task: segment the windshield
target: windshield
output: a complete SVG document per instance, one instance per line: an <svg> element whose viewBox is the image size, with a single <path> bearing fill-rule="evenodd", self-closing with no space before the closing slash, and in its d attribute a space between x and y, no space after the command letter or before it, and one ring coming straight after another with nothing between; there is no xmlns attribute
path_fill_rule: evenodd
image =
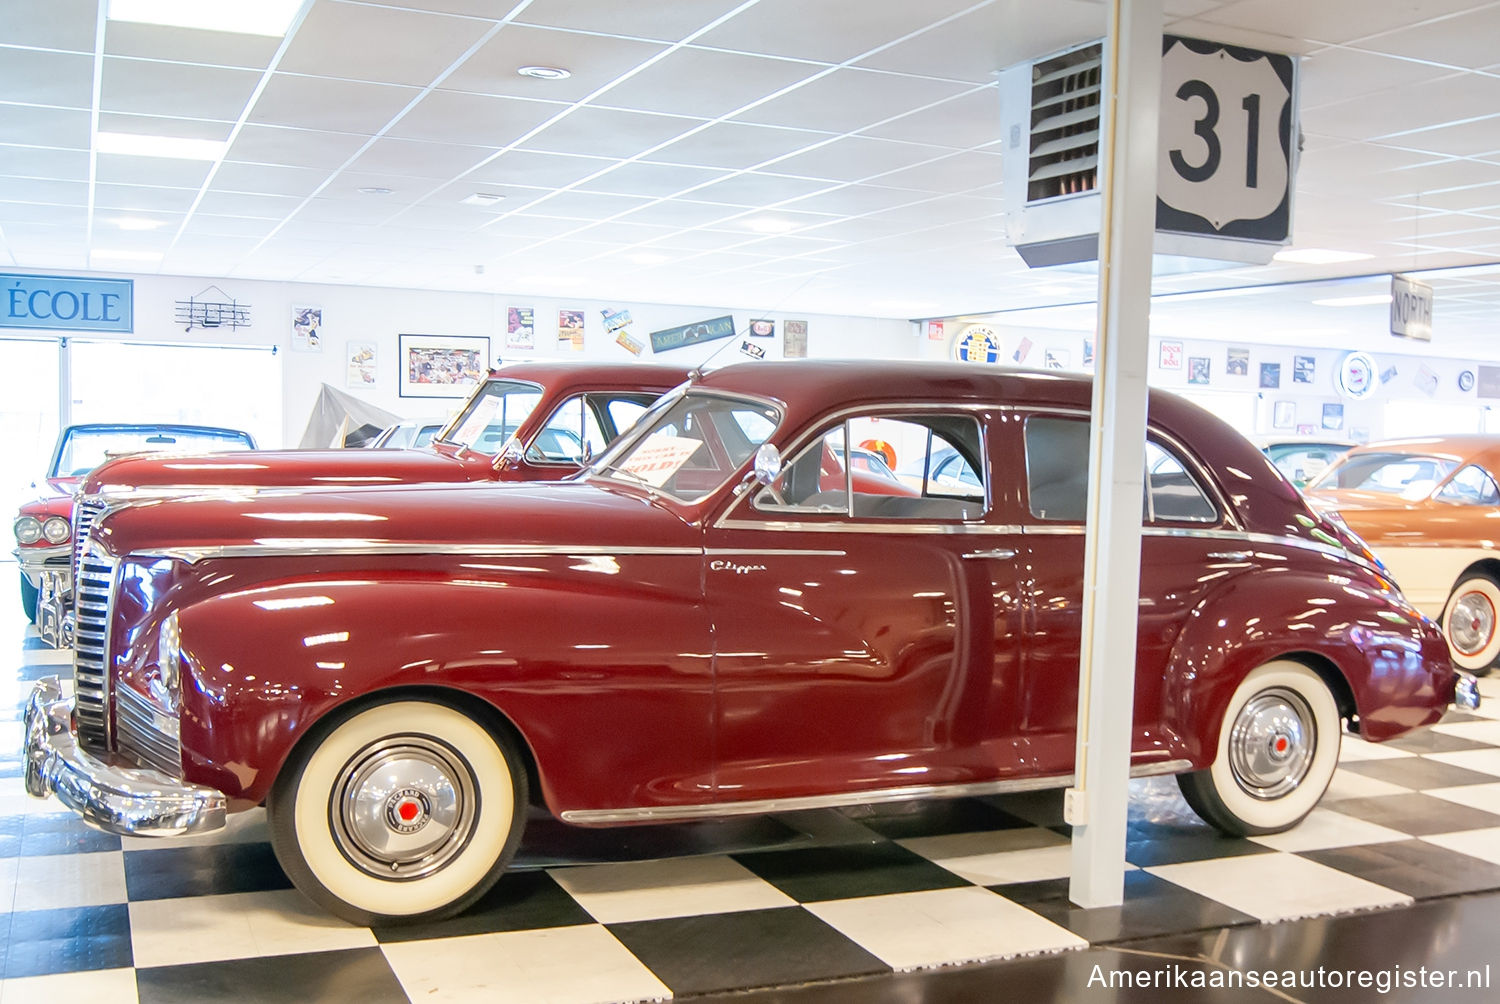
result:
<svg viewBox="0 0 1500 1004"><path fill-rule="evenodd" d="M704 393L688 393L663 410L654 409L641 419L642 431L602 457L591 473L597 476L649 486L688 502L700 500L718 490L737 470L750 461L757 448L773 433L781 417L777 408L765 403Z"/></svg>
<svg viewBox="0 0 1500 1004"><path fill-rule="evenodd" d="M1308 486L1308 490L1329 489L1347 489L1391 495L1410 501L1425 498L1460 465L1453 459L1432 456L1392 453L1368 453L1348 456L1344 462L1329 468Z"/></svg>
<svg viewBox="0 0 1500 1004"><path fill-rule="evenodd" d="M471 396L462 412L437 436L438 440L459 445L493 456L499 454L508 440L542 400L542 390L537 385L508 380L490 380Z"/></svg>
<svg viewBox="0 0 1500 1004"><path fill-rule="evenodd" d="M57 477L83 476L106 460L116 456L147 451L161 451L179 453L196 453L253 449L254 444L247 434L231 430L179 428L146 426L129 428L74 428L67 430L50 476Z"/></svg>

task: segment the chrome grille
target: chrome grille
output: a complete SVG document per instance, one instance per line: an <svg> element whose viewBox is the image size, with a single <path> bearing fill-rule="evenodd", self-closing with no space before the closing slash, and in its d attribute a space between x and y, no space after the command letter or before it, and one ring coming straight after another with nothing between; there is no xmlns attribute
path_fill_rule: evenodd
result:
<svg viewBox="0 0 1500 1004"><path fill-rule="evenodd" d="M114 689L116 733L119 753L142 766L156 769L179 779L182 775L180 740L177 735L168 733L156 725L157 714L148 700L127 686L121 685Z"/></svg>
<svg viewBox="0 0 1500 1004"><path fill-rule="evenodd" d="M98 496L78 496L75 500L73 515L74 546L71 567L76 581L80 563L86 547L90 528L105 508L104 500Z"/></svg>
<svg viewBox="0 0 1500 1004"><path fill-rule="evenodd" d="M114 594L115 565L95 551L88 550L81 555L75 586L76 618L74 650L74 669L78 742L86 749L101 753L109 750L110 738L108 647L108 629Z"/></svg>

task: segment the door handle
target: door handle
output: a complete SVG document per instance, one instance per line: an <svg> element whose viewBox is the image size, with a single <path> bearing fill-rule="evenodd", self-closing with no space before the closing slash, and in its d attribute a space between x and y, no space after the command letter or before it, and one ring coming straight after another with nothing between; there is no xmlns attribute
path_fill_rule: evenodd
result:
<svg viewBox="0 0 1500 1004"><path fill-rule="evenodd" d="M995 559L1004 560L1014 558L1017 553L1015 549L1009 548L997 548L970 552L961 555L965 559Z"/></svg>
<svg viewBox="0 0 1500 1004"><path fill-rule="evenodd" d="M1241 550L1237 551L1227 551L1211 552L1206 556L1213 559L1227 561L1243 561L1251 557L1253 551L1247 550Z"/></svg>

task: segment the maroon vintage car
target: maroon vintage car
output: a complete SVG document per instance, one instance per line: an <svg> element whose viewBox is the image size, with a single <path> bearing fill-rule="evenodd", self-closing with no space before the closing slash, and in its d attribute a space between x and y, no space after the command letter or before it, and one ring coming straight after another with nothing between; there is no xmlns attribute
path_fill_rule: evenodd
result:
<svg viewBox="0 0 1500 1004"><path fill-rule="evenodd" d="M475 389L460 411L426 448L415 450L287 450L228 456L151 454L120 457L95 467L91 462L75 472L76 496L62 496L55 504L71 509L81 538L94 518L107 506L231 488L248 492L281 487L463 482L555 480L577 472L589 456L602 450L661 394L687 379L688 368L656 364L603 364L576 362L538 362L503 365ZM50 581L36 605L39 634L54 647L72 644L72 550L76 539L71 534L54 541Z"/></svg>
<svg viewBox="0 0 1500 1004"><path fill-rule="evenodd" d="M75 705L51 678L38 684L27 709L27 790L57 796L96 825L123 834L181 834L221 826L226 813L266 803L277 858L300 889L332 911L360 923L429 919L465 908L495 881L514 851L532 798L571 825L602 826L1066 785L1073 779L1090 383L1080 378L933 364L794 361L732 365L666 395L581 476L558 483L312 490L123 507L95 523L82 560ZM1477 704L1472 678L1454 672L1440 631L1409 604L1354 537L1318 515L1256 449L1216 418L1169 394L1151 397L1132 772L1176 775L1193 807L1228 833L1268 833L1294 826L1318 801L1337 764L1342 722L1377 743L1436 721L1450 703ZM919 496L865 493L847 463L851 445L875 436L926 472ZM965 476L936 479L931 456L961 455Z"/></svg>

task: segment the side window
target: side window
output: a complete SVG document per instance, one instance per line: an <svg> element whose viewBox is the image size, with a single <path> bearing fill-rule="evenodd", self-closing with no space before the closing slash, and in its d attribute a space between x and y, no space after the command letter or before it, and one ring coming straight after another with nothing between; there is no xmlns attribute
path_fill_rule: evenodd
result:
<svg viewBox="0 0 1500 1004"><path fill-rule="evenodd" d="M1028 419L1025 427L1028 503L1032 515L1040 519L1080 523L1086 520L1089 426L1086 420L1035 416ZM1170 521L1215 522L1219 513L1209 497L1179 458L1153 439L1146 444L1144 480L1144 518L1145 522Z"/></svg>
<svg viewBox="0 0 1500 1004"><path fill-rule="evenodd" d="M527 460L536 463L565 463L582 464L587 449L589 455L598 454L609 442L600 429L591 409L586 406L583 397L579 396L567 400L553 413L527 449Z"/></svg>
<svg viewBox="0 0 1500 1004"><path fill-rule="evenodd" d="M639 418L647 409L648 405L633 399L625 398L606 399L602 403L617 436L622 434L632 427Z"/></svg>
<svg viewBox="0 0 1500 1004"><path fill-rule="evenodd" d="M967 415L859 416L830 428L790 459L775 482L757 492L752 504L760 511L840 514L853 519L923 521L975 520L984 513L984 484L975 467L979 460L980 432L978 421Z"/></svg>
<svg viewBox="0 0 1500 1004"><path fill-rule="evenodd" d="M1437 499L1447 502L1463 504L1492 505L1500 504L1500 492L1493 478L1481 468L1476 465L1468 465L1459 471L1437 494Z"/></svg>
<svg viewBox="0 0 1500 1004"><path fill-rule="evenodd" d="M1180 459L1155 441L1148 441L1146 448L1146 509L1145 518L1147 522L1171 521L1215 522L1218 517L1217 509Z"/></svg>

